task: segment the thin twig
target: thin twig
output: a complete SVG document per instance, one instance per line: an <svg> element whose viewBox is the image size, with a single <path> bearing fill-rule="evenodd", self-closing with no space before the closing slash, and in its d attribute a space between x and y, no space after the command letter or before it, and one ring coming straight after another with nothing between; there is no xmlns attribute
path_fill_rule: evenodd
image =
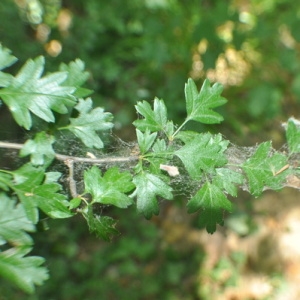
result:
<svg viewBox="0 0 300 300"><path fill-rule="evenodd" d="M290 166L291 165L287 164L279 170L275 172L273 172L273 176L276 176L289 168Z"/></svg>
<svg viewBox="0 0 300 300"><path fill-rule="evenodd" d="M139 159L139 157L134 155L130 156L122 157L115 157L95 158L88 158L72 156L60 154L55 154L55 158L58 160L62 161L71 160L75 162L87 163L98 164L117 163L118 162L128 162L135 161ZM24 146L23 144L4 142L0 142L0 148L13 149L20 149Z"/></svg>

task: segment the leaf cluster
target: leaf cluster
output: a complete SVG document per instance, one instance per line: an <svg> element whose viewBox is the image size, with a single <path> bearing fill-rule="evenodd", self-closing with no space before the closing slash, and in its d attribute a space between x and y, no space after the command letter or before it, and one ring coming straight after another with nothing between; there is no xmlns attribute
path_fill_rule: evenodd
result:
<svg viewBox="0 0 300 300"><path fill-rule="evenodd" d="M56 132L67 130L90 148L104 148L104 143L100 134L112 128L112 115L101 108L93 108L93 100L87 96L92 92L82 87L89 75L84 69L84 63L79 60L60 66L59 71L44 75L44 58L40 57L33 60L28 60L15 76L1 71L14 63L16 59L7 48L0 46L0 99L8 108L17 124L25 129L34 131L35 135L24 143L20 151L20 157L30 156L30 161L16 170L0 170L0 234L0 274L14 282L26 292L33 292L35 284L40 284L47 279L47 271L42 265L44 259L28 255L33 243L28 233L34 231L42 212L51 218L68 218L80 213L84 217L91 232L108 241L117 233L116 220L97 211L96 206L105 207L114 206L123 210L135 204L137 211L148 219L159 214L159 199L173 201L175 192L173 182L189 180L195 188L193 193L187 201L187 209L189 213L199 212L200 218L199 224L210 233L214 232L217 226L224 223L224 212L232 212L232 204L229 197L237 197L237 187L241 186L255 196L259 196L265 188L279 189L283 186L288 174L292 174L287 155L274 151L271 146L271 142L262 143L247 160L234 164L228 159L228 151L230 143L219 134L186 130L186 124L191 121L204 124L219 124L223 119L216 109L227 102L221 95L223 87L220 83L211 84L206 78L199 92L194 80L188 79L184 91L186 110L186 117L179 126L168 118L167 107L162 99L155 98L152 106L146 101L138 102L135 107L139 118L133 122L136 132L138 153L122 160L133 164L129 170L124 171L117 166L99 167L95 158L95 165L86 168L83 177L83 191L79 194L73 176L73 164L88 161L83 158L67 157L60 155L53 150L57 139ZM290 156L299 152L300 127L296 120L290 119L287 125L287 137ZM69 168L69 191L64 191L58 181L61 173L48 171L54 159L62 159ZM38 130L39 121L49 125L45 130ZM56 119L58 115L64 115L63 124ZM93 159L89 159L88 163L93 163Z"/></svg>

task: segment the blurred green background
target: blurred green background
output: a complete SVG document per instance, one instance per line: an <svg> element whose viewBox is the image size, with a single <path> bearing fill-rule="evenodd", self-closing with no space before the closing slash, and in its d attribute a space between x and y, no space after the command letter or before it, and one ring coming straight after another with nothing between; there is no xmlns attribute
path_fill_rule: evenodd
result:
<svg viewBox="0 0 300 300"><path fill-rule="evenodd" d="M108 0L1 0L0 5L0 42L18 57L20 63L10 69L14 73L27 59L42 55L46 56L48 72L57 70L59 63L81 58L91 75L87 86L95 91L93 98L96 104L115 114L116 134L126 141L134 140L134 130L131 124L136 117L133 105L140 100L152 101L155 96L164 99L168 107L170 118L178 122L185 117L184 84L191 76L200 87L205 78L222 83L228 103L220 111L226 120L221 125L210 127L210 131L222 133L235 144L247 146L269 139L274 140L274 145L279 147L285 142L280 124L293 114L297 119L300 102L300 4L293 0L189 0ZM46 257L51 277L45 285L37 289L36 295L28 296L19 292L5 282L0 281L0 299L155 299L275 299L275 293L281 293L288 280L285 260L280 269L255 269L256 260L247 252L231 245L228 238L250 240L255 235L261 238L258 227L273 230L277 223L278 211L269 212L264 208L255 208L252 198L241 193L236 201L236 212L229 217L225 227L220 229L213 237L198 229L193 216L185 215L180 198L177 205L161 202L162 211L159 217L146 221L135 213L134 207L126 211L110 210L111 214L120 220L118 228L123 234L109 243L105 243L90 235L83 221L76 218L70 221L48 221L49 231L41 230L34 235L36 241L35 254ZM228 287L241 288L242 275L249 270L255 274L264 274L269 290L265 292L263 281L259 279L261 286L260 296L239 294L234 297L226 294ZM0 114L1 122L0 139L17 140L24 134L13 127L6 110L1 109ZM254 219L262 214L267 215L267 219ZM225 254L220 249L221 245L226 249Z"/></svg>

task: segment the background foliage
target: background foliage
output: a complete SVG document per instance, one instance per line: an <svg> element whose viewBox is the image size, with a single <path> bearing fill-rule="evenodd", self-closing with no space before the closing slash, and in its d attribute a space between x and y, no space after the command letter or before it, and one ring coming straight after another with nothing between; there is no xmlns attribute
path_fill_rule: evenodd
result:
<svg viewBox="0 0 300 300"><path fill-rule="evenodd" d="M292 0L199 1L166 1L130 0L124 6L124 1L117 0L108 2L95 0L81 1L28 1L17 1L3 0L0 4L0 39L4 46L10 48L22 63L29 57L47 55L48 70L56 70L61 62L66 62L79 58L83 60L91 74L87 85L96 91L96 102L115 114L121 136L128 140L132 139L133 130L130 124L135 117L132 107L139 100L151 100L156 96L166 99L172 119L182 119L184 112L182 87L190 75L200 85L205 77L225 84L225 97L231 101L221 110L225 120L221 128L217 125L213 129L238 143L251 145L259 141L271 138L280 146L280 122L297 112L300 97L299 28L299 5ZM135 221L135 212L128 214L127 218L120 216L123 235L111 244L104 244L91 238L79 219L61 227L59 222L48 222L52 230L35 234L39 236L41 246L38 254L47 257L52 278L32 299L55 297L63 299L94 299L95 295L101 294L117 298L126 291L129 299L154 299L158 296L168 299L195 299L205 294L200 285L194 268L197 264L201 274L202 252L193 246L181 249L173 236L179 233L170 231L167 238L164 233L173 212L166 203L160 217L149 224L141 220ZM1 110L0 122L6 125L0 128L11 128L0 133L1 139L22 140L25 133L14 129L5 111ZM15 293L6 283L1 285L1 294ZM188 227L182 236L188 236L192 230ZM54 288L61 282L65 282L61 289ZM222 269L221 261L215 268ZM131 224L142 224L138 228ZM99 277L103 278L100 286ZM231 257L227 263L235 259Z"/></svg>

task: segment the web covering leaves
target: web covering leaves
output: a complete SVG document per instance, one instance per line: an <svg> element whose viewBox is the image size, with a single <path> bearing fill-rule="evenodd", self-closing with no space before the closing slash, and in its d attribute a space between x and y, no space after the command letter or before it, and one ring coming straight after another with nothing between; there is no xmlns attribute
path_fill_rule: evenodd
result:
<svg viewBox="0 0 300 300"><path fill-rule="evenodd" d="M93 210L91 205L90 205L87 212L83 214L87 221L87 223L89 227L90 232L94 233L99 237L105 240L105 241L109 241L113 238L112 237L119 234L119 231L115 228L116 224L116 219L115 221L112 217L104 216L94 215Z"/></svg>
<svg viewBox="0 0 300 300"><path fill-rule="evenodd" d="M276 175L276 172L282 168L287 164L287 157L282 154L278 153L271 155L271 142L266 142L259 145L256 151L242 166L247 176L250 193L255 196L259 196L263 191L265 186L274 189L280 189L283 185L285 178L285 174L283 173Z"/></svg>
<svg viewBox="0 0 300 300"><path fill-rule="evenodd" d="M207 172L213 168L222 166L226 164L227 160L223 152L224 150L217 139L215 139L212 135L207 133L208 134L202 134L196 135L193 139L189 141L182 147L179 150L175 151L175 155L179 157L182 161L185 166L191 177L195 179L200 177L203 171Z"/></svg>

